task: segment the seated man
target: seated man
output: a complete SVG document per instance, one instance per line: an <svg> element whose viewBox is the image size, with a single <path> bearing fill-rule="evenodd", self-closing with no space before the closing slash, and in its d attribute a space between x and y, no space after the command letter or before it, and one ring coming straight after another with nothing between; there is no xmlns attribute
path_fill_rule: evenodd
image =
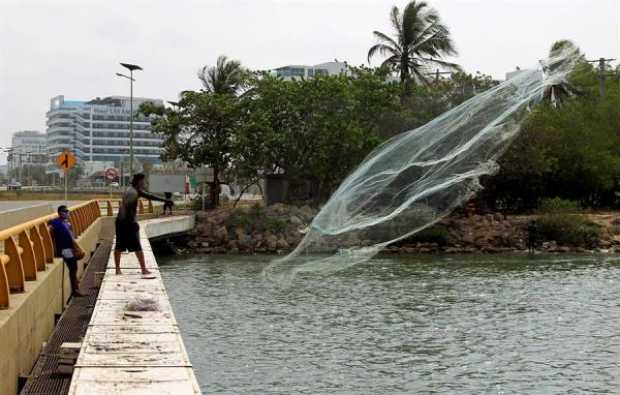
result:
<svg viewBox="0 0 620 395"><path fill-rule="evenodd" d="M78 260L74 254L74 238L69 220L69 209L64 205L60 205L57 210L59 217L49 222L49 227L54 239L55 247L55 252L57 257L62 257L69 271L69 275L72 291L72 297L84 296L79 291L79 281L77 277L77 266Z"/></svg>

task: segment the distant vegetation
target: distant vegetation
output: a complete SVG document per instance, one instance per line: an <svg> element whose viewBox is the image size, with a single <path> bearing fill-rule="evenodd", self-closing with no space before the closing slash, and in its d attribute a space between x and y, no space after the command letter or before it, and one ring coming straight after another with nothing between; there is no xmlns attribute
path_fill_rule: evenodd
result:
<svg viewBox="0 0 620 395"><path fill-rule="evenodd" d="M166 107L142 106L141 112L154 115L153 130L164 135L164 159L181 159L195 167L206 165L215 169L215 180L210 186L211 206L218 205L218 185L234 180L245 185L254 184L265 175L278 174L292 182L310 182L317 192L313 197L315 205L323 202L355 166L377 145L398 133L418 127L475 95L497 84L490 76L478 73L474 75L461 71L459 66L443 58L457 53L448 28L442 23L439 14L423 2L413 1L401 11L394 6L390 14L394 36L374 31L379 42L369 49L368 58L385 55L381 68L351 67L348 75L326 76L286 81L265 73L248 71L237 61L220 56L215 67L204 67L198 73L204 89L180 92L179 101ZM485 190L478 196L478 204L497 210L525 211L537 209L544 199L560 198L574 201L577 207L613 207L618 204L616 195L620 178L620 81L614 77L607 77L605 98L599 98L597 72L592 65L583 61L570 78L570 88L557 86L552 96L562 99L541 105L533 110L519 137L501 159L501 171L495 176L484 179ZM438 68L453 71L449 78L435 73ZM568 45L565 40L554 45Z"/></svg>

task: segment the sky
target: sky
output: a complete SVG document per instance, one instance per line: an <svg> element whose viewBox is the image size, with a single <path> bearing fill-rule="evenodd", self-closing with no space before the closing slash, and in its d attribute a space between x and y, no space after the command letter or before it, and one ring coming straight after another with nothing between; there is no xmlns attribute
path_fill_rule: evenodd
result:
<svg viewBox="0 0 620 395"><path fill-rule="evenodd" d="M220 54L237 60L250 69L269 69L289 64L315 64L337 59L354 65L367 64L367 50L374 42L372 30L391 33L388 15L393 4L403 8L407 1L397 0L0 0L0 148L9 146L12 133L19 130L45 130L45 116L51 96L62 95L69 100L83 100L114 95L129 95L127 80L116 77L114 73L125 71L117 64L122 61L141 65L145 69L136 75L135 96L175 100L180 91L201 88L195 73L201 66L214 64ZM460 55L450 60L460 63L468 72L482 72L503 80L506 71L532 66L547 54L551 44L557 39L572 39L590 59L603 57L620 59L620 0L427 0L449 27ZM0 163L6 162L6 156L0 155Z"/></svg>

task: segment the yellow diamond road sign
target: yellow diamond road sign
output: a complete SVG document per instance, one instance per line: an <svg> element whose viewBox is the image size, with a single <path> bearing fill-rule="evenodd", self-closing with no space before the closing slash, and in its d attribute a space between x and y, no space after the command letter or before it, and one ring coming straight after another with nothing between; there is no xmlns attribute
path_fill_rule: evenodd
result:
<svg viewBox="0 0 620 395"><path fill-rule="evenodd" d="M65 151L57 156L56 159L56 163L59 168L65 171L67 171L74 167L77 161L75 156L72 152L68 151Z"/></svg>

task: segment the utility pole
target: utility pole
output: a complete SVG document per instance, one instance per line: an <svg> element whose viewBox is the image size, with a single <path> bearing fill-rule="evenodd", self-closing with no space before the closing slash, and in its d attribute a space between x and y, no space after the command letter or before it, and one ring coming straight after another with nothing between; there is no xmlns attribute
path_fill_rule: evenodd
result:
<svg viewBox="0 0 620 395"><path fill-rule="evenodd" d="M125 78L130 80L130 131L129 135L130 141L130 149L129 147L130 155L130 169L129 167L130 176L132 176L134 172L134 152L133 139L134 135L133 130L133 82L135 81L133 77L133 71L138 70L144 70L139 66L134 64L124 63L120 63L123 67L127 68L130 72L129 76L120 73L116 73L117 76Z"/></svg>
<svg viewBox="0 0 620 395"><path fill-rule="evenodd" d="M605 84L606 76L611 76L615 74L606 72L606 63L617 60L615 59L606 59L602 57L597 60L589 60L586 62L593 63L598 63L599 88L599 94L602 99L605 95Z"/></svg>

